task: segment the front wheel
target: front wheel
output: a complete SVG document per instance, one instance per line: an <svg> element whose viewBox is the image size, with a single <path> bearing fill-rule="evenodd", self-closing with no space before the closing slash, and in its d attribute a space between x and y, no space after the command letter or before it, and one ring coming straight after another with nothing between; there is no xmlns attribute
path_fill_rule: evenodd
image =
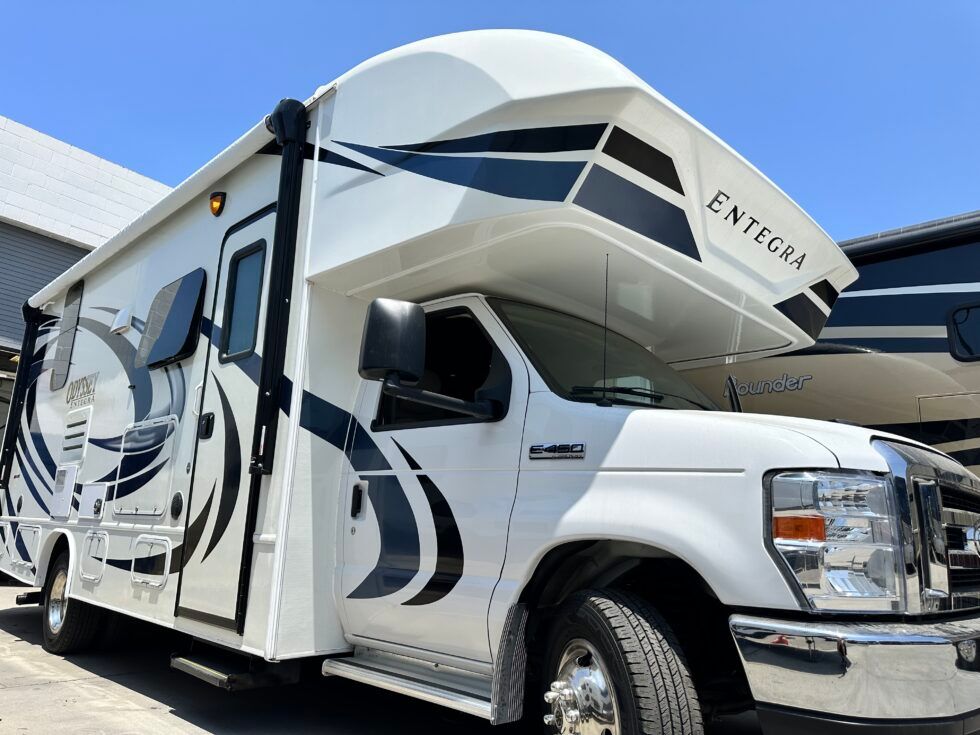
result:
<svg viewBox="0 0 980 735"><path fill-rule="evenodd" d="M682 652L670 628L656 610L642 599L631 594L612 590L591 590L576 594L563 607L554 622L544 663L545 681L550 683L545 694L545 732L566 735L640 735L665 733L672 735L701 735L703 731L700 707Z"/></svg>
<svg viewBox="0 0 980 735"><path fill-rule="evenodd" d="M102 614L101 610L78 600L69 600L67 593L69 574L69 553L63 552L53 563L49 572L44 591L43 620L43 646L46 651L58 654L67 654L81 650L90 645L99 629Z"/></svg>

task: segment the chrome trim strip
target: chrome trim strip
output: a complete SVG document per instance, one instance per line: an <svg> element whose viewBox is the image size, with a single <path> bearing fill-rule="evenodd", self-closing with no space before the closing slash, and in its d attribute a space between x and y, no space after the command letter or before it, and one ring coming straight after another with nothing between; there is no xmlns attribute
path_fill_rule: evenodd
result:
<svg viewBox="0 0 980 735"><path fill-rule="evenodd" d="M922 609L926 611L949 609L950 588L949 583L946 535L942 519L941 497L938 483L932 479L921 479L915 478L912 483L916 492L919 509L921 514L922 542L921 568L922 574Z"/></svg>

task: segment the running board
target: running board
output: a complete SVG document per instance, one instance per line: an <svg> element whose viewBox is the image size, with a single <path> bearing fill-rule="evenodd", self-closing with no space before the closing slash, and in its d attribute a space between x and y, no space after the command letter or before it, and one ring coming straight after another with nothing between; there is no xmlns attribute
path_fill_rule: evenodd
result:
<svg viewBox="0 0 980 735"><path fill-rule="evenodd" d="M322 665L323 676L338 676L432 703L488 720L492 717L491 678L443 665L438 665L399 655L359 649L353 657L326 659Z"/></svg>
<svg viewBox="0 0 980 735"><path fill-rule="evenodd" d="M213 652L188 655L171 654L171 668L183 672L214 686L230 691L237 691L295 683L299 680L299 667L292 662L284 664L272 664L238 655L223 655Z"/></svg>

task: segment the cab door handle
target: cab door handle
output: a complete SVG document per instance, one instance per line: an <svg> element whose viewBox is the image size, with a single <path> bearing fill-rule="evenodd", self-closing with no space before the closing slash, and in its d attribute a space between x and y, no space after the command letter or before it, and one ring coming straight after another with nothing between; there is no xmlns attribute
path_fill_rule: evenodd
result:
<svg viewBox="0 0 980 735"><path fill-rule="evenodd" d="M363 496L368 487L368 481L359 481L353 484L351 506L351 518L357 518L361 514L363 507Z"/></svg>

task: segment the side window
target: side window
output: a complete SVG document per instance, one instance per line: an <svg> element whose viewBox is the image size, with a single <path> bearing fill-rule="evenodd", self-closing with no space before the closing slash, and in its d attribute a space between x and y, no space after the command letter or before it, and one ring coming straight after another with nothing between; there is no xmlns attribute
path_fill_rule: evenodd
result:
<svg viewBox="0 0 980 735"><path fill-rule="evenodd" d="M230 362L248 357L255 352L260 310L266 246L265 240L260 240L237 251L230 260L219 359L221 363Z"/></svg>
<svg viewBox="0 0 980 735"><path fill-rule="evenodd" d="M468 401L476 401L478 392L500 382L502 371L506 372L509 382L509 370L504 359L474 316L467 309L455 308L426 314L425 373L416 388ZM424 405L382 394L377 417L372 426L375 430L383 428L406 428L414 426L450 423L466 423L476 421L472 417L452 411Z"/></svg>
<svg viewBox="0 0 980 735"><path fill-rule="evenodd" d="M50 380L50 389L53 391L61 389L67 382L78 322L83 291L83 282L79 281L70 288L66 296L65 305L60 323L60 330L56 345Z"/></svg>
<svg viewBox="0 0 980 735"><path fill-rule="evenodd" d="M947 325L949 348L951 355L959 361L974 361L980 359L980 303L958 307L951 313Z"/></svg>
<svg viewBox="0 0 980 735"><path fill-rule="evenodd" d="M161 289L153 299L136 355L135 366L153 369L181 360L193 354L198 342L203 307L206 276L204 269L198 268Z"/></svg>

